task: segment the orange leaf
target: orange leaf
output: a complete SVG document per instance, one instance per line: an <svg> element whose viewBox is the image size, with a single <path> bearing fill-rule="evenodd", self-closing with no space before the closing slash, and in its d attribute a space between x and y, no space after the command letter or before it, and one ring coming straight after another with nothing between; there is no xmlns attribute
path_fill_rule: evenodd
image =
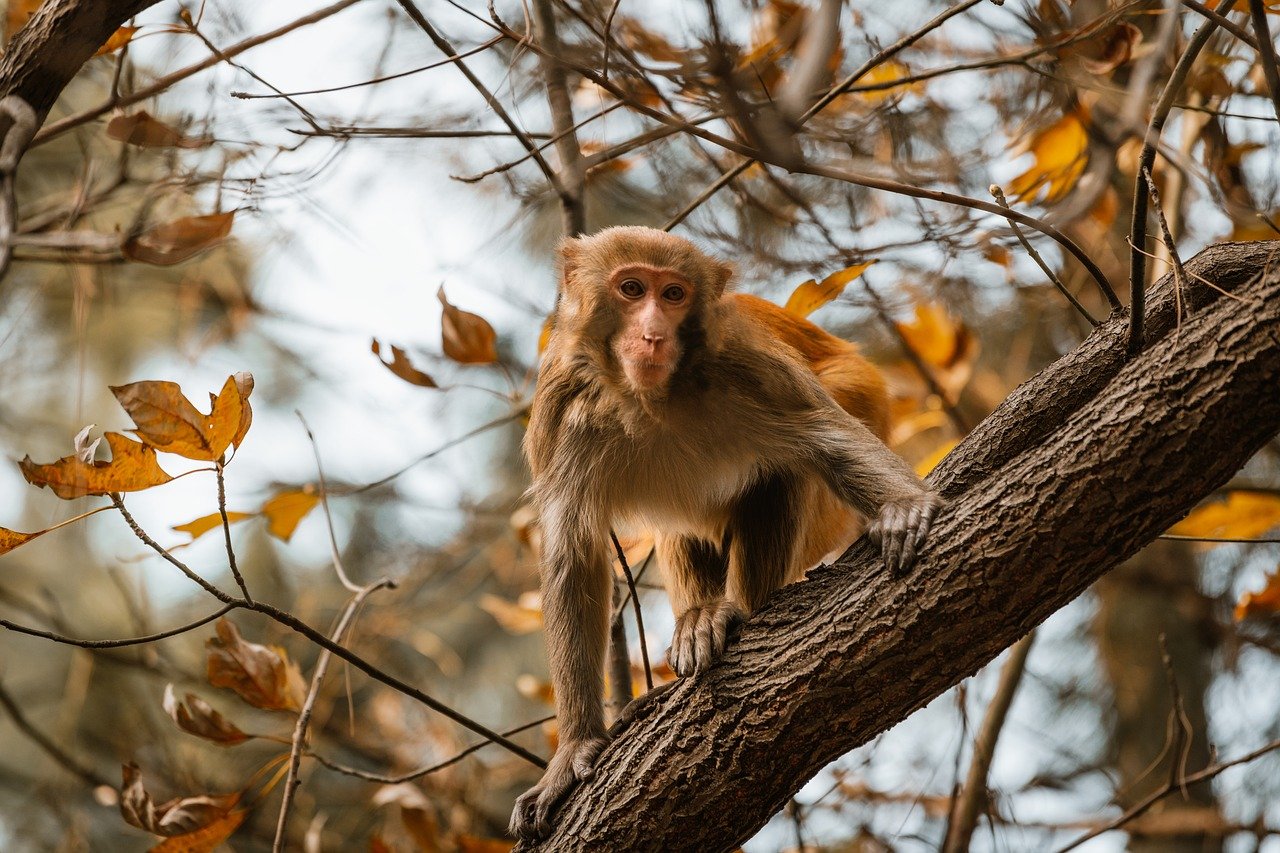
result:
<svg viewBox="0 0 1280 853"><path fill-rule="evenodd" d="M832 301L840 295L848 284L859 276L876 261L871 261L853 265L828 275L819 283L811 279L804 282L795 289L786 303L785 310L799 317L806 317L818 308Z"/></svg>
<svg viewBox="0 0 1280 853"><path fill-rule="evenodd" d="M236 745L254 737L241 730L203 700L192 693L186 693L184 702L178 701L172 684L167 684L163 697L162 706L165 711L183 731L224 746Z"/></svg>
<svg viewBox="0 0 1280 853"><path fill-rule="evenodd" d="M20 464L23 475L32 485L49 487L59 498L70 499L91 495L105 495L114 492L138 491L169 482L172 478L159 467L154 449L114 431L103 434L113 457L110 461L87 463L75 455L65 457L49 464L38 464L25 457Z"/></svg>
<svg viewBox="0 0 1280 853"><path fill-rule="evenodd" d="M193 541L208 532L222 525L221 513L216 512L198 518L184 524L171 526L174 531L188 533ZM234 511L227 511L228 523L234 523L254 517L254 514Z"/></svg>
<svg viewBox="0 0 1280 853"><path fill-rule="evenodd" d="M123 780L119 805L123 818L131 825L156 835L167 837L189 835L225 818L239 801L241 794L204 795L172 799L157 805L144 787L139 766L131 762L122 767Z"/></svg>
<svg viewBox="0 0 1280 853"><path fill-rule="evenodd" d="M890 84L897 80L908 77L911 73L906 66L895 60L888 60L875 66L858 80L857 86ZM913 81L874 90L854 93L861 100L870 104L875 104L910 93L917 93L924 90L924 81Z"/></svg>
<svg viewBox="0 0 1280 853"><path fill-rule="evenodd" d="M235 211L180 218L150 229L135 237L128 238L122 247L122 253L125 259L163 266L178 264L219 243L229 235L233 223Z"/></svg>
<svg viewBox="0 0 1280 853"><path fill-rule="evenodd" d="M248 816L248 810L238 810L229 812L223 817L194 832L169 838L149 849L148 853L210 853L232 835Z"/></svg>
<svg viewBox="0 0 1280 853"><path fill-rule="evenodd" d="M39 9L44 0L9 0L6 19L6 37L10 38L25 25L32 15Z"/></svg>
<svg viewBox="0 0 1280 853"><path fill-rule="evenodd" d="M210 140L206 138L188 137L180 131L154 117L144 110L132 114L115 116L107 124L106 133L109 138L139 147L148 148L176 147L181 148L199 148L210 144Z"/></svg>
<svg viewBox="0 0 1280 853"><path fill-rule="evenodd" d="M496 334L490 324L478 315L458 309L447 300L442 286L437 294L443 308L442 321L443 351L450 358L463 364L487 364L498 361L496 349Z"/></svg>
<svg viewBox="0 0 1280 853"><path fill-rule="evenodd" d="M1239 621L1250 616L1275 614L1280 612L1280 568L1269 576L1263 589L1258 592L1247 592L1242 595L1234 611L1235 620Z"/></svg>
<svg viewBox="0 0 1280 853"><path fill-rule="evenodd" d="M318 495L304 490L292 490L277 494L265 502L260 509L260 513L268 519L268 533L288 543L301 520L315 507L319 500Z"/></svg>
<svg viewBox="0 0 1280 853"><path fill-rule="evenodd" d="M1081 106L1065 115L1056 123L1034 134L1025 149L1034 153L1036 163L1009 183L1009 190L1018 199L1033 200L1047 187L1043 200L1047 204L1061 199L1072 189L1087 165L1088 137L1087 129L1088 113Z"/></svg>
<svg viewBox="0 0 1280 853"><path fill-rule="evenodd" d="M963 353L967 331L963 324L951 318L944 307L936 303L917 303L915 307L915 319L910 323L898 323L898 328L913 350L925 361L934 366L947 367L953 364Z"/></svg>
<svg viewBox="0 0 1280 853"><path fill-rule="evenodd" d="M543 625L540 595L536 592L526 592L514 603L492 594L483 594L479 601L479 606L494 617L503 628L515 635L527 634L541 629Z"/></svg>
<svg viewBox="0 0 1280 853"><path fill-rule="evenodd" d="M211 393L211 414L201 414L183 394L177 383L165 381L143 381L110 388L135 424L135 433L145 442L160 451L175 453L194 460L215 461L222 457L234 438L241 433L247 396L242 394L235 377L228 377L220 393L215 398Z"/></svg>
<svg viewBox="0 0 1280 853"><path fill-rule="evenodd" d="M374 835L370 839L369 853L395 853L394 849L378 835Z"/></svg>
<svg viewBox="0 0 1280 853"><path fill-rule="evenodd" d="M231 688L246 701L256 707L268 710L299 710L305 697L305 685L297 665L288 660L286 652L278 647L268 647L243 640L234 624L224 616L216 624L217 637L208 639L207 678L212 686Z"/></svg>
<svg viewBox="0 0 1280 853"><path fill-rule="evenodd" d="M134 35L140 28L132 26L122 26L117 29L107 41L94 55L100 56L114 52L129 43Z"/></svg>
<svg viewBox="0 0 1280 853"><path fill-rule="evenodd" d="M387 368L397 376L413 385L430 388L438 388L437 384L431 376L415 368L403 349L393 345L390 346L392 358L391 362L383 361L381 347L376 337L372 342L372 351Z"/></svg>
<svg viewBox="0 0 1280 853"><path fill-rule="evenodd" d="M39 536L48 531L47 529L31 533L25 533L0 527L0 555L6 553Z"/></svg>
<svg viewBox="0 0 1280 853"><path fill-rule="evenodd" d="M514 848L514 842L503 839L486 838L464 834L459 834L456 840L459 853L510 853Z"/></svg>
<svg viewBox="0 0 1280 853"><path fill-rule="evenodd" d="M1168 530L1170 534L1199 537L1251 539L1261 536L1280 524L1280 496L1267 493L1234 491L1229 493L1225 501L1209 503L1194 510L1184 519ZM1211 548L1214 543L1204 543Z"/></svg>

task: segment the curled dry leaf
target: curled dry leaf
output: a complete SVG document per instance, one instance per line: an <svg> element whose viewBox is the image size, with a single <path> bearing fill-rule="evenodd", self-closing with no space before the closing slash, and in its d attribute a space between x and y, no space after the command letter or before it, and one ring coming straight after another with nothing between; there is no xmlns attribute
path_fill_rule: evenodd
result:
<svg viewBox="0 0 1280 853"><path fill-rule="evenodd" d="M113 457L108 461L87 463L73 454L48 464L36 464L27 456L19 464L25 478L34 485L48 487L61 498L70 499L91 495L138 491L169 482L172 478L159 467L154 449L114 431L103 434Z"/></svg>
<svg viewBox="0 0 1280 853"><path fill-rule="evenodd" d="M308 487L301 490L290 490L277 494L265 502L260 509L260 513L268 519L268 533L285 542L289 541L301 520L318 504L319 496Z"/></svg>
<svg viewBox="0 0 1280 853"><path fill-rule="evenodd" d="M784 309L798 317L806 317L820 307L836 299L850 282L862 275L875 261L867 262L853 265L828 275L820 283L810 279L797 286L788 299Z"/></svg>
<svg viewBox="0 0 1280 853"><path fill-rule="evenodd" d="M216 624L217 636L208 640L207 677L212 686L231 688L246 701L256 707L268 710L300 710L306 693L305 685L297 665L288 660L287 653L279 647L268 647L244 640L232 622L223 616Z"/></svg>
<svg viewBox="0 0 1280 853"><path fill-rule="evenodd" d="M221 513L215 512L186 523L172 526L173 531L188 533L193 541L211 530L221 527L222 523ZM227 519L230 524L253 518L255 514L233 511L226 511Z"/></svg>
<svg viewBox="0 0 1280 853"><path fill-rule="evenodd" d="M106 42L95 52L94 56L102 56L116 51L128 44L140 28L132 26L122 26L117 29Z"/></svg>
<svg viewBox="0 0 1280 853"><path fill-rule="evenodd" d="M119 805L123 818L131 825L156 835L171 837L193 833L225 818L239 802L240 794L209 795L175 798L157 805L143 786L141 771L136 763L123 764L122 773L123 780Z"/></svg>
<svg viewBox="0 0 1280 853"><path fill-rule="evenodd" d="M211 853L230 837L248 816L248 809L229 811L225 816L208 824L195 832L169 838L149 849L148 853Z"/></svg>
<svg viewBox="0 0 1280 853"><path fill-rule="evenodd" d="M1059 200L1072 189L1087 165L1088 139L1088 112L1082 107L1077 107L1054 124L1035 133L1022 150L1032 152L1036 158L1033 166L1010 182L1009 191L1018 200L1035 200L1044 189L1043 203L1050 204Z"/></svg>
<svg viewBox="0 0 1280 853"><path fill-rule="evenodd" d="M139 147L148 148L199 148L210 144L211 139L187 136L177 129L153 117L147 111L143 110L132 114L116 116L109 121L106 127L106 133L109 138Z"/></svg>
<svg viewBox="0 0 1280 853"><path fill-rule="evenodd" d="M97 424L88 424L72 439L76 457L86 464L92 464L95 460L96 451L101 441L100 437L90 442L88 438L91 431L95 428Z"/></svg>
<svg viewBox="0 0 1280 853"><path fill-rule="evenodd" d="M178 264L221 242L231 233L235 212L228 212L180 218L155 227L125 241L121 249L125 259L162 266Z"/></svg>
<svg viewBox="0 0 1280 853"><path fill-rule="evenodd" d="M1093 58L1084 58L1081 63L1083 67L1094 74L1107 75L1129 61L1133 55L1134 50L1143 40L1142 31L1136 26L1128 22L1119 22L1104 33L1101 38L1099 55Z"/></svg>
<svg viewBox="0 0 1280 853"><path fill-rule="evenodd" d="M447 300L443 287L438 290L438 298L442 305L442 333L444 354L455 361L466 364L489 364L497 361L496 334L488 322L478 315L458 309Z"/></svg>
<svg viewBox="0 0 1280 853"><path fill-rule="evenodd" d="M252 738L199 697L191 693L185 693L185 702L178 701L172 683L166 686L161 706L181 730L224 746L233 746Z"/></svg>
<svg viewBox="0 0 1280 853"><path fill-rule="evenodd" d="M210 395L211 411L208 415L199 412L183 394L177 383L162 381L143 381L110 388L135 424L135 432L144 442L158 450L202 461L217 461L237 438L242 440L251 418L245 414L252 383L237 382L234 376L228 378L218 396Z"/></svg>
<svg viewBox="0 0 1280 853"><path fill-rule="evenodd" d="M1170 534L1199 537L1248 539L1259 537L1280 525L1280 496L1269 493L1242 491L1231 491L1225 501L1217 501L1203 505L1194 510L1184 519L1168 530ZM1207 548L1215 543L1204 543Z"/></svg>
<svg viewBox="0 0 1280 853"><path fill-rule="evenodd" d="M1239 621L1251 616L1280 614L1280 568L1268 576L1267 581L1263 589L1257 592L1247 592L1242 595L1234 611L1235 620Z"/></svg>
<svg viewBox="0 0 1280 853"><path fill-rule="evenodd" d="M382 357L382 350L379 341L375 338L372 342L371 350L379 359L381 363L397 376L409 383L420 387L435 388L439 387L431 376L415 367L402 349L394 345L390 345L392 361L387 363Z"/></svg>

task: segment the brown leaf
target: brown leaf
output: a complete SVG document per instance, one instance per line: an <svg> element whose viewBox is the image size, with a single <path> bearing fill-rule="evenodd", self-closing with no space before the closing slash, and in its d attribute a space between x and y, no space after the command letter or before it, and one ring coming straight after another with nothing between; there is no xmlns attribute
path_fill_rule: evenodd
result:
<svg viewBox="0 0 1280 853"><path fill-rule="evenodd" d="M156 835L167 837L180 836L196 832L226 817L239 801L240 793L208 796L204 795L172 799L157 805L143 786L141 772L137 764L131 762L122 766L123 781L119 805L123 818L131 825Z"/></svg>
<svg viewBox="0 0 1280 853"><path fill-rule="evenodd" d="M401 820L418 853L440 853L442 846L437 823L429 802L420 789L411 783L382 786L373 796L372 803L376 806L394 804L399 805Z"/></svg>
<svg viewBox="0 0 1280 853"><path fill-rule="evenodd" d="M198 518L184 524L171 526L174 531L188 533L193 541L211 530L221 527L222 523L221 513L216 512ZM234 523L252 518L254 514L228 510L227 515L228 523Z"/></svg>
<svg viewBox="0 0 1280 853"><path fill-rule="evenodd" d="M34 485L48 487L61 498L70 499L91 495L105 495L114 492L138 491L169 482L172 478L159 467L154 449L114 431L103 434L113 455L110 461L86 463L75 455L68 456L48 464L36 464L27 456L19 464L25 478Z"/></svg>
<svg viewBox="0 0 1280 853"><path fill-rule="evenodd" d="M221 844L229 838L248 816L248 810L237 810L229 812L223 817L194 832L169 838L149 849L148 853L211 853Z"/></svg>
<svg viewBox="0 0 1280 853"><path fill-rule="evenodd" d="M191 693L185 693L185 702L178 701L172 684L168 684L165 689L162 706L165 711L183 731L224 746L233 746L252 738L199 697Z"/></svg>
<svg viewBox="0 0 1280 853"><path fill-rule="evenodd" d="M155 265L166 266L180 263L219 243L229 235L236 212L228 212L180 218L150 229L135 237L129 238L122 247L122 254L126 259Z"/></svg>
<svg viewBox="0 0 1280 853"><path fill-rule="evenodd" d="M139 29L138 27L130 26L122 26L117 29L107 41L98 50L93 56L100 56L114 52L128 44Z"/></svg>
<svg viewBox="0 0 1280 853"><path fill-rule="evenodd" d="M132 114L116 116L109 121L106 127L106 133L109 138L139 147L148 148L164 148L168 147L189 148L204 147L210 143L210 139L187 136L175 128L153 117L145 109Z"/></svg>
<svg viewBox="0 0 1280 853"><path fill-rule="evenodd" d="M207 416L198 411L183 394L178 384L166 381L143 381L110 388L136 425L135 433L145 442L160 451L175 453L191 459L214 462L223 455L235 437L242 434L241 428L244 421L243 409L247 404L247 395L243 395L234 377L228 377L220 393L215 397L211 394L211 413Z"/></svg>
<svg viewBox="0 0 1280 853"><path fill-rule="evenodd" d="M1089 119L1087 111L1082 107L1078 107L1054 124L1034 134L1024 148L1034 153L1036 164L1010 182L1008 191L1020 200L1035 200L1044 189L1043 203L1052 203L1062 198L1072 189L1087 165L1088 139L1087 125Z"/></svg>
<svg viewBox="0 0 1280 853"><path fill-rule="evenodd" d="M395 853L394 849L378 835L374 835L370 839L369 853Z"/></svg>
<svg viewBox="0 0 1280 853"><path fill-rule="evenodd" d="M1142 31L1136 26L1127 22L1118 22L1101 36L1101 50L1097 57L1082 59L1081 63L1084 68L1097 75L1107 75L1131 59L1134 50L1143 40Z"/></svg>
<svg viewBox="0 0 1280 853"><path fill-rule="evenodd" d="M437 294L443 308L442 321L443 351L450 358L463 364L489 364L497 361L496 334L490 324L478 315L458 309L447 300L442 286Z"/></svg>
<svg viewBox="0 0 1280 853"><path fill-rule="evenodd" d="M1270 574L1263 589L1258 592L1247 592L1242 595L1234 611L1234 617L1238 622L1250 616L1265 615L1272 615L1280 612L1280 568L1276 571Z"/></svg>
<svg viewBox="0 0 1280 853"><path fill-rule="evenodd" d="M265 502L260 509L260 513L268 519L268 533L288 543L300 521L318 504L319 497L308 489L285 491L274 496Z"/></svg>
<svg viewBox="0 0 1280 853"><path fill-rule="evenodd" d="M411 363L404 350L394 345L390 346L392 358L391 362L383 361L381 347L376 337L372 342L372 351L387 368L397 376L413 385L430 388L438 388L437 384L431 376L419 370Z"/></svg>
<svg viewBox="0 0 1280 853"><path fill-rule="evenodd" d="M820 283L810 279L799 285L790 296L784 309L798 317L806 317L818 308L836 299L850 282L858 277L876 261L871 261L853 265L826 276Z"/></svg>
<svg viewBox="0 0 1280 853"><path fill-rule="evenodd" d="M47 532L48 529L30 533L25 533L0 527L0 555L4 554Z"/></svg>
<svg viewBox="0 0 1280 853"><path fill-rule="evenodd" d="M243 640L234 624L223 616L216 624L217 636L208 640L207 677L212 686L230 688L253 706L268 710L300 710L305 697L305 685L297 665L288 660L286 652L278 647L268 647Z"/></svg>

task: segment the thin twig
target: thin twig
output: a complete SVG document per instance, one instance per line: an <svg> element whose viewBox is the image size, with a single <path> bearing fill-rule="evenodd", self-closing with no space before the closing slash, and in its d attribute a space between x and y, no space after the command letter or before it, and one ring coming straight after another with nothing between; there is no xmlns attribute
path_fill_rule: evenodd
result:
<svg viewBox="0 0 1280 853"><path fill-rule="evenodd" d="M636 590L635 581L624 551L615 533L611 529L610 534L621 568L626 579L637 625L637 629L643 662L647 690L652 691L654 686L645 633L640 603Z"/></svg>
<svg viewBox="0 0 1280 853"><path fill-rule="evenodd" d="M252 601L246 582L239 569L235 552L232 544L230 524L226 507L226 497L224 471L224 462L220 458L215 466L218 494L218 506L224 534L225 546L230 570L246 601Z"/></svg>
<svg viewBox="0 0 1280 853"><path fill-rule="evenodd" d="M1237 538L1233 537L1213 537L1167 534L1163 534L1157 538L1166 540L1196 542L1223 543L1264 544L1275 544L1280 543L1280 537Z"/></svg>
<svg viewBox="0 0 1280 853"><path fill-rule="evenodd" d="M199 575L183 562L179 560L144 531L127 509L120 493L112 493L111 498L116 508L124 518L133 532L142 542L150 547L163 558L177 568L185 575L220 601L227 604L239 603L233 597Z"/></svg>
<svg viewBox="0 0 1280 853"><path fill-rule="evenodd" d="M1100 321L1093 317L1090 313L1066 287L1057 275L1028 240L1014 220L1008 219L1009 224L1015 236L1024 249L1059 291L1094 328L1100 325ZM1000 206L1008 209L1009 205L1000 186L992 183L989 190Z"/></svg>
<svg viewBox="0 0 1280 853"><path fill-rule="evenodd" d="M1254 49L1258 50L1258 43L1252 34L1226 16L1211 9L1196 0L1182 0L1182 4L1204 17L1217 23L1217 25Z"/></svg>
<svg viewBox="0 0 1280 853"><path fill-rule="evenodd" d="M328 493L320 453L314 435L305 418L299 410L295 410L295 414L302 424L313 449L314 457L316 461L320 501L325 514L331 549L331 557L337 576L344 588L362 597L365 593L365 589L352 582L345 571L338 546L328 499Z"/></svg>
<svg viewBox="0 0 1280 853"><path fill-rule="evenodd" d="M1182 298L1189 285L1185 268L1177 251L1175 242L1163 210L1158 189L1149 171L1144 167L1143 171L1152 205L1155 211L1166 251L1169 257L1174 276L1175 328L1174 333L1175 342L1181 329L1182 311Z"/></svg>
<svg viewBox="0 0 1280 853"><path fill-rule="evenodd" d="M49 640L57 643L89 649L103 649L124 647L151 643L188 632L215 620L241 606L234 602L225 605L213 613L178 627L143 636L121 639L97 640L85 640L25 626L0 618L0 626L12 631Z"/></svg>
<svg viewBox="0 0 1280 853"><path fill-rule="evenodd" d="M1263 0L1249 0L1249 8L1252 24L1257 40L1256 48L1276 116L1280 121L1280 73L1277 69L1277 57L1266 16L1267 10Z"/></svg>
<svg viewBox="0 0 1280 853"><path fill-rule="evenodd" d="M555 137L555 146L559 158L562 190L560 194L564 237L574 237L586 231L586 218L584 191L585 174L583 170L581 148L577 138L571 100L565 70L559 58L565 53L559 37L551 0L532 0L532 11L539 39L546 48L538 54Z"/></svg>

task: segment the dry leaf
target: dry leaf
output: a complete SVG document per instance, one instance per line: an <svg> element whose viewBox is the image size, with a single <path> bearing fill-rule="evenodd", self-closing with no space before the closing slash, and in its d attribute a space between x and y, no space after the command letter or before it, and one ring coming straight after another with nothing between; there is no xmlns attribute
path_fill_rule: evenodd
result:
<svg viewBox="0 0 1280 853"><path fill-rule="evenodd" d="M229 235L236 212L228 212L180 218L155 227L125 241L122 247L122 253L125 259L163 266L178 264L221 242Z"/></svg>
<svg viewBox="0 0 1280 853"><path fill-rule="evenodd" d="M147 853L211 853L230 837L248 816L248 810L235 810L228 813L223 817L194 832L169 838L151 848Z"/></svg>
<svg viewBox="0 0 1280 853"><path fill-rule="evenodd" d="M1097 75L1107 75L1131 59L1134 50L1143 40L1142 31L1136 26L1127 22L1119 22L1104 33L1100 55L1094 58L1083 59L1081 63L1084 68Z"/></svg>
<svg viewBox="0 0 1280 853"><path fill-rule="evenodd" d="M176 798L157 805L143 786L141 772L137 764L131 762L122 766L123 781L119 805L123 818L131 825L156 835L167 837L191 834L225 818L240 800L240 793L223 795Z"/></svg>
<svg viewBox="0 0 1280 853"><path fill-rule="evenodd" d="M463 364L489 364L497 361L496 334L490 324L478 315L460 310L447 301L443 287L437 293L443 309L442 321L443 351L450 358Z"/></svg>
<svg viewBox="0 0 1280 853"><path fill-rule="evenodd" d="M369 853L395 853L395 850L389 845L378 835L374 835L370 839Z"/></svg>
<svg viewBox="0 0 1280 853"><path fill-rule="evenodd" d="M932 303L917 303L915 307L915 319L910 323L898 323L898 328L913 350L926 362L937 367L949 367L965 355L966 339L969 335L964 324L951 318L943 306Z"/></svg>
<svg viewBox="0 0 1280 853"><path fill-rule="evenodd" d="M397 376L409 383L420 387L435 388L439 387L432 377L414 367L403 349L393 345L390 346L392 358L391 362L385 361L382 357L381 347L376 337L372 342L372 351L387 368Z"/></svg>
<svg viewBox="0 0 1280 853"><path fill-rule="evenodd" d="M1280 524L1280 497L1274 494L1244 491L1233 491L1228 494L1226 500L1205 504L1194 510L1184 519L1168 530L1170 534L1199 537L1249 539L1261 536ZM1215 543L1204 543L1208 548Z"/></svg>
<svg viewBox="0 0 1280 853"><path fill-rule="evenodd" d="M856 85L861 86L887 84L910 76L910 71L906 66L895 60L888 60L875 66L859 79ZM918 93L924 90L924 81L911 81L881 89L853 93L863 103L874 105L889 99L900 97L909 93Z"/></svg>
<svg viewBox="0 0 1280 853"><path fill-rule="evenodd" d="M178 701L172 684L168 684L165 689L162 704L163 709L183 731L224 746L234 746L254 737L241 730L203 700L192 693L185 693L185 702Z"/></svg>
<svg viewBox="0 0 1280 853"><path fill-rule="evenodd" d="M128 44L139 29L138 27L130 26L122 26L117 29L107 41L97 51L94 56L100 56L114 52Z"/></svg>
<svg viewBox="0 0 1280 853"><path fill-rule="evenodd" d="M850 282L858 277L876 261L871 261L853 265L826 276L820 283L810 279L799 285L790 296L784 309L798 317L806 317L818 308L836 299Z"/></svg>
<svg viewBox="0 0 1280 853"><path fill-rule="evenodd" d="M1087 165L1088 137L1087 131L1088 115L1084 108L1080 107L1064 115L1056 124L1035 133L1024 149L1033 152L1036 163L1009 183L1009 192L1018 200L1035 200L1044 188L1043 203L1050 204L1062 198L1072 189Z"/></svg>
<svg viewBox="0 0 1280 853"><path fill-rule="evenodd" d="M291 490L280 493L267 500L261 507L259 512L268 519L268 533L288 543L300 521L319 503L319 497L308 489L302 490Z"/></svg>
<svg viewBox="0 0 1280 853"><path fill-rule="evenodd" d="M243 640L234 624L223 616L216 624L217 636L208 640L207 677L212 686L230 688L253 706L268 710L300 710L305 697L306 688L297 665L288 660L286 652L278 647L268 647Z"/></svg>
<svg viewBox="0 0 1280 853"><path fill-rule="evenodd" d="M109 121L106 127L106 133L109 138L139 147L148 148L159 148L174 147L191 149L203 147L211 143L208 138L190 137L173 127L159 120L143 110L132 114L116 116Z"/></svg>
<svg viewBox="0 0 1280 853"><path fill-rule="evenodd" d="M111 391L136 424L135 433L145 442L160 451L174 453L194 460L215 461L222 457L236 436L241 435L247 396L241 392L242 383L237 383L236 377L228 377L217 397L210 395L211 411L209 415L202 414L186 399L177 383L165 381L141 381L122 386L112 386Z"/></svg>
<svg viewBox="0 0 1280 853"><path fill-rule="evenodd" d="M101 441L101 437L89 442L89 433L95 428L97 424L88 424L73 438L74 455L85 464L91 464L95 461L97 449Z"/></svg>
<svg viewBox="0 0 1280 853"><path fill-rule="evenodd" d="M215 512L186 523L172 526L173 531L188 533L193 541L211 530L221 527L222 523L221 513ZM234 511L226 511L228 523L232 524L254 517L254 514Z"/></svg>
<svg viewBox="0 0 1280 853"><path fill-rule="evenodd" d="M479 606L494 617L502 627L512 634L521 635L534 632L542 628L543 622L540 595L536 592L526 592L514 603L500 597L486 593L480 597Z"/></svg>
<svg viewBox="0 0 1280 853"><path fill-rule="evenodd" d="M1263 589L1258 592L1247 592L1242 595L1234 611L1234 617L1238 621L1251 616L1280 614L1280 568L1268 576L1267 581Z"/></svg>
<svg viewBox="0 0 1280 853"><path fill-rule="evenodd" d="M48 529L30 533L25 533L0 527L0 556L47 532Z"/></svg>
<svg viewBox="0 0 1280 853"><path fill-rule="evenodd" d="M615 37L631 51L642 54L657 62L682 64L688 59L687 51L674 45L663 36L648 29L636 18L621 16L614 24Z"/></svg>
<svg viewBox="0 0 1280 853"><path fill-rule="evenodd" d="M394 804L399 806L401 819L406 831L412 840L418 853L437 853L441 850L440 837L435 818L429 802L420 789L411 783L382 786L374 795L371 801L375 806Z"/></svg>
<svg viewBox="0 0 1280 853"><path fill-rule="evenodd" d="M61 498L70 499L91 495L104 495L116 492L138 491L169 482L172 478L159 467L154 449L114 431L103 434L113 457L108 461L86 463L73 454L48 464L36 464L27 456L19 464L25 478L34 485L48 487Z"/></svg>

